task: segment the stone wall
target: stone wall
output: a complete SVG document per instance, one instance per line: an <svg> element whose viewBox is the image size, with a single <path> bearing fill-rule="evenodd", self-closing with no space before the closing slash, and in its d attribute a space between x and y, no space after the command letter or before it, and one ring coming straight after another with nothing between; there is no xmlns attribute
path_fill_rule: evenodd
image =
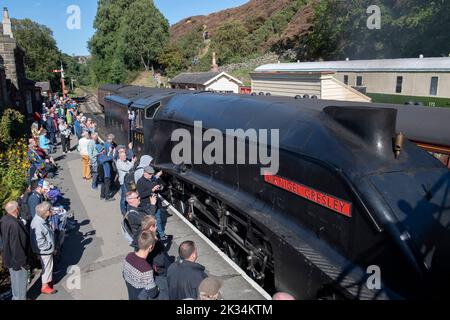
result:
<svg viewBox="0 0 450 320"><path fill-rule="evenodd" d="M240 63L231 64L220 67L219 66L219 71L228 73L241 69L249 69L253 70L262 65L267 64L273 63L277 63L279 59L278 55L271 53L269 53L262 56Z"/></svg>

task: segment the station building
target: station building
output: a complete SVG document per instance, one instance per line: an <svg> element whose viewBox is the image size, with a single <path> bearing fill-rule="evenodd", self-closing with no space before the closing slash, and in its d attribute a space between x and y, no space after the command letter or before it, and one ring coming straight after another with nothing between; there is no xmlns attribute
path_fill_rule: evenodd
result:
<svg viewBox="0 0 450 320"><path fill-rule="evenodd" d="M198 90L203 91L209 91L221 93L240 93L240 88L243 84L241 81L233 77L225 72L214 71L210 71L211 72L182 73L178 75L169 81L171 88L176 89Z"/></svg>
<svg viewBox="0 0 450 320"><path fill-rule="evenodd" d="M26 78L25 71L25 50L19 46L13 34L11 20L7 8L3 9L3 19L0 25L0 110L10 107L14 108L30 118L33 113L39 108L41 101L41 88L36 86L36 82Z"/></svg>
<svg viewBox="0 0 450 320"><path fill-rule="evenodd" d="M450 57L421 58L370 60L284 63L264 65L257 68L252 75L252 89L254 93L265 92L277 95L293 96L306 94L315 95L319 98L352 101L359 101L353 90L357 91L365 96L373 102L402 104L420 104L428 106L450 106Z"/></svg>

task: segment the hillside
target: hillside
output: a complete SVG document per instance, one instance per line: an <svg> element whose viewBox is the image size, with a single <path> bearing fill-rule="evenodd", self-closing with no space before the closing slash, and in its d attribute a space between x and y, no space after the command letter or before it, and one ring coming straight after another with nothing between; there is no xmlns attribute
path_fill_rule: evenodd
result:
<svg viewBox="0 0 450 320"><path fill-rule="evenodd" d="M304 61L352 59L373 59L418 57L421 53L429 57L448 56L450 52L450 19L444 19L450 12L450 1L396 0L375 0L251 0L244 5L203 16L189 17L172 26L170 30L172 58L177 50L181 52L181 56L174 56L182 61L172 72L182 69L202 70L210 68L210 56L214 50L217 54L220 65L234 64L269 53L274 53L279 56L279 60ZM383 26L379 29L370 29L368 24L374 16L366 11L374 3L380 8ZM206 42L203 42L202 34L205 29L209 35L209 52L205 53Z"/></svg>
<svg viewBox="0 0 450 320"><path fill-rule="evenodd" d="M254 40L265 49L272 45L278 41L286 42L293 37L306 32L310 29L314 11L310 3L315 1L299 0L251 0L242 6L221 11L204 16L197 16L189 17L173 25L170 30L171 40L175 42L187 37L190 34L204 30L208 31L210 38L214 36L221 25L230 21L243 23L249 35L256 34L258 38ZM257 33L265 33L260 35Z"/></svg>

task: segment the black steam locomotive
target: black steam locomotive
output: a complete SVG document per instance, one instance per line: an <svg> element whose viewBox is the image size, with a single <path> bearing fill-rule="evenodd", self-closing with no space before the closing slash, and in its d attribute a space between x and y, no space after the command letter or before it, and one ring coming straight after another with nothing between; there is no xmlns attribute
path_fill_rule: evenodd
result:
<svg viewBox="0 0 450 320"><path fill-rule="evenodd" d="M298 299L388 299L440 298L448 297L450 290L450 171L428 153L405 138L424 141L427 134L406 126L400 128L407 138L398 131L397 114L405 111L383 105L315 100L297 100L289 98L252 96L130 87L117 87L101 100L105 109L106 127L115 134L120 145L132 140L138 153L151 155L157 168L164 170L171 203L217 244L256 280L266 287L291 293ZM227 139L236 140L235 136L227 136L227 129L279 130L279 171L275 174L261 174L262 164L221 164L173 163L171 153L178 142L172 140L172 133L177 129L186 129L204 149L208 144L195 134L194 121L201 121L203 130L215 128ZM246 157L257 142L250 136L244 139ZM409 121L399 116L402 126ZM426 126L426 119L420 119L421 125ZM441 118L449 116L446 109Z"/></svg>

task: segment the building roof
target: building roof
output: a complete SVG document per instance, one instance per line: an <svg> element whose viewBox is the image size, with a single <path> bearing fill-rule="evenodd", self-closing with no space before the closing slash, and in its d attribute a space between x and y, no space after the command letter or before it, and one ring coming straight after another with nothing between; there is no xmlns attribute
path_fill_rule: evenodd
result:
<svg viewBox="0 0 450 320"><path fill-rule="evenodd" d="M188 84L207 85L217 79L224 75L231 80L237 83L242 85L243 83L239 80L224 72L198 72L196 73L182 73L173 78L170 82L172 84Z"/></svg>
<svg viewBox="0 0 450 320"><path fill-rule="evenodd" d="M196 84L203 85L210 80L214 78L220 74L220 72L199 72L197 73L182 73L171 79L170 83L189 84Z"/></svg>
<svg viewBox="0 0 450 320"><path fill-rule="evenodd" d="M36 82L35 86L41 88L42 91L51 91L50 84L50 82Z"/></svg>
<svg viewBox="0 0 450 320"><path fill-rule="evenodd" d="M450 57L437 57L433 58L417 58L395 59L366 60L342 61L309 62L291 63L268 64L258 67L254 72L322 72L326 71L337 72L439 72L450 71Z"/></svg>

